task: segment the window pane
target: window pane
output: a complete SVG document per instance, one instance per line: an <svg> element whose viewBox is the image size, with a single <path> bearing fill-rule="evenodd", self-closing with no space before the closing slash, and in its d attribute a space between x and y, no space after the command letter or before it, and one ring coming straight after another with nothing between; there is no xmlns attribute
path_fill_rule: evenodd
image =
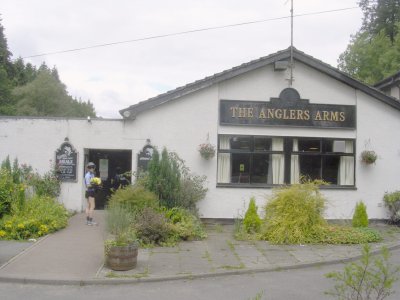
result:
<svg viewBox="0 0 400 300"><path fill-rule="evenodd" d="M266 184L268 179L268 174L270 162L270 155L268 154L255 154L253 155L252 168L251 183L262 183Z"/></svg>
<svg viewBox="0 0 400 300"><path fill-rule="evenodd" d="M251 137L231 137L231 149L240 150L245 150L250 151L251 149Z"/></svg>
<svg viewBox="0 0 400 300"><path fill-rule="evenodd" d="M324 143L324 151L328 153L342 153L347 152L346 149L346 142L351 148L351 153L352 151L352 141L336 140L325 140Z"/></svg>
<svg viewBox="0 0 400 300"><path fill-rule="evenodd" d="M250 183L250 154L239 154L235 153L237 154L232 154L232 170L231 183Z"/></svg>
<svg viewBox="0 0 400 300"><path fill-rule="evenodd" d="M272 140L271 138L259 137L255 137L254 142L254 150L259 151L269 151L271 150Z"/></svg>
<svg viewBox="0 0 400 300"><path fill-rule="evenodd" d="M324 160L323 167L322 179L327 182L334 185L338 184L339 167L340 163L340 157L338 156L326 156Z"/></svg>
<svg viewBox="0 0 400 300"><path fill-rule="evenodd" d="M305 176L311 180L320 179L321 169L321 156L319 155L301 155L299 156L300 164L300 174L301 176Z"/></svg>
<svg viewBox="0 0 400 300"><path fill-rule="evenodd" d="M320 152L320 140L316 139L298 139L298 151L303 152Z"/></svg>

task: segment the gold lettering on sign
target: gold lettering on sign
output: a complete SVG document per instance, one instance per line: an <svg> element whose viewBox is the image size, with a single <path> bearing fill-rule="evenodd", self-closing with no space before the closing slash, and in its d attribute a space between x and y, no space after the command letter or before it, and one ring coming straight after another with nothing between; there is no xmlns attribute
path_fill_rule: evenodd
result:
<svg viewBox="0 0 400 300"><path fill-rule="evenodd" d="M258 117L260 119L266 119L265 111L266 110L262 109L261 110Z"/></svg>
<svg viewBox="0 0 400 300"><path fill-rule="evenodd" d="M319 121L327 121L340 122L344 122L346 118L345 117L345 112L331 111L317 111L315 115L314 120Z"/></svg>
<svg viewBox="0 0 400 300"><path fill-rule="evenodd" d="M232 118L253 118L254 116L254 108L248 108L234 107L230 107L231 115Z"/></svg>
<svg viewBox="0 0 400 300"><path fill-rule="evenodd" d="M231 107L230 109L232 113L232 118L235 118L236 116L236 114L238 107Z"/></svg>
<svg viewBox="0 0 400 300"><path fill-rule="evenodd" d="M316 115L314 119L314 120L321 121L322 121L321 115L320 111L317 111Z"/></svg>

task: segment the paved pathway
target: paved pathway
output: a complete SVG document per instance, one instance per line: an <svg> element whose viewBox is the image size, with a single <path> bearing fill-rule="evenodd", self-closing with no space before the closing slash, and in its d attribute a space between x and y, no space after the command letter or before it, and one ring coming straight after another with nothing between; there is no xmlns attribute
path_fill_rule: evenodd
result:
<svg viewBox="0 0 400 300"><path fill-rule="evenodd" d="M35 282L57 284L111 284L138 281L153 281L189 278L270 271L306 267L318 264L328 264L357 258L361 254L362 246L358 245L271 245L265 241L249 242L237 241L232 238L233 226L207 226L208 238L202 241L183 242L175 247L159 247L139 250L137 267L129 272L112 271L103 266L104 212L96 211L99 226L85 226L84 214L78 214L72 217L67 228L44 238L33 244L20 253L21 249L16 249L18 255L0 267L0 281L13 282ZM372 244L372 250L378 250L384 245L392 249L400 247L400 228L394 227L388 231L386 226L386 232L384 241L377 244ZM0 243L0 252L3 253L4 244Z"/></svg>

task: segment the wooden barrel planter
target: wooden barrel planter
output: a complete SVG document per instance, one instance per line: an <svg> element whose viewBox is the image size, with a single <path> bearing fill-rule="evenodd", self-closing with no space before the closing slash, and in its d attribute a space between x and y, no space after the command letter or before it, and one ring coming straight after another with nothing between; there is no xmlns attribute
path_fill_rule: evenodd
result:
<svg viewBox="0 0 400 300"><path fill-rule="evenodd" d="M113 270L118 271L125 271L130 270L136 267L137 261L138 249L138 245L135 243L129 245L123 246L107 246L105 250L105 263L107 267Z"/></svg>

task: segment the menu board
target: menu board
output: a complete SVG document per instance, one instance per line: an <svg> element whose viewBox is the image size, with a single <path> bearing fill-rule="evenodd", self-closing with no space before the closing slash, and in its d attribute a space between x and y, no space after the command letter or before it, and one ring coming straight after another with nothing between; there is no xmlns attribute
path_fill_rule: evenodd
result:
<svg viewBox="0 0 400 300"><path fill-rule="evenodd" d="M57 173L59 180L64 181L77 181L77 153L72 145L68 142L64 142L61 146L56 152L56 167Z"/></svg>

